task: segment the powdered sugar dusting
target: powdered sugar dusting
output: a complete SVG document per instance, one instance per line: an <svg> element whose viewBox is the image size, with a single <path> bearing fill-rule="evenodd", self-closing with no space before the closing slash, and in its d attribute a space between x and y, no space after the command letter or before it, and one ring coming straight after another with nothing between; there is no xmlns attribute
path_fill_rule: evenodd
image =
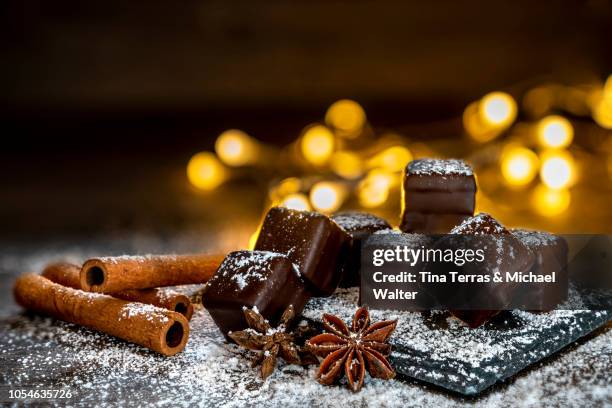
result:
<svg viewBox="0 0 612 408"><path fill-rule="evenodd" d="M332 216L332 220L349 233L354 231L366 229L386 230L392 228L387 221L370 213L360 212L342 212L344 213L339 213Z"/></svg>
<svg viewBox="0 0 612 408"><path fill-rule="evenodd" d="M379 230L374 232L373 234L379 235L394 234L400 234L404 233L400 230L396 229L387 229L383 230Z"/></svg>
<svg viewBox="0 0 612 408"><path fill-rule="evenodd" d="M3 384L70 388L77 396L70 402L99 406L115 406L120 401L159 406L245 407L364 406L421 406L452 407L477 404L483 407L539 405L580 406L605 405L612 395L609 373L612 368L612 330L605 330L598 336L571 349L559 358L519 376L507 386L498 388L476 400L466 400L424 385L397 379L386 381L368 377L360 393L352 393L344 384L329 387L319 384L315 379L317 368L287 365L282 359L278 359L278 369L264 382L258 376L259 367L251 367L250 352L225 342L206 311L198 307L190 324L191 334L185 350L173 357L164 357L140 347L74 325L39 317L22 317L0 323L0 362L4 368ZM449 338L435 331L426 337L423 319L400 315L399 331L392 336L394 341L414 330L416 338L409 340L430 350L443 345L443 352L448 353L452 347L443 343ZM345 318L356 309L353 304L344 304L343 299L353 299L357 292L346 291L338 294L339 303L335 307L331 297L325 305L310 305L307 312L318 320L323 312L337 313ZM477 329L471 339L462 335L453 344L459 348L474 347L473 356L480 352L490 355L501 352L500 346L477 341L485 335ZM449 330L457 333L470 331L449 318ZM548 315L529 315L534 324L543 324ZM371 311L375 320L394 313ZM431 377L448 375L434 370ZM9 354L15 359L10 365L6 359ZM470 343L460 344L461 339L470 339ZM423 344L427 338L434 343Z"/></svg>
<svg viewBox="0 0 612 408"><path fill-rule="evenodd" d="M250 352L226 343L208 313L197 300L188 342L184 351L172 357L165 357L139 346L87 329L48 318L17 314L17 306L4 311L6 318L0 319L0 384L17 387L25 385L47 388L70 388L76 395L67 405L106 407L134 405L183 407L280 407L349 407L388 406L442 407L559 406L610 406L612 399L612 325L561 351L556 356L535 365L479 397L466 399L403 377L388 381L368 377L360 393L349 392L344 381L338 386L323 386L316 381L317 366L305 368L278 360L278 369L265 381L258 379L259 368L250 367ZM451 332L461 336L452 343L463 354L461 339L471 339L470 346L482 348L486 356L492 356L487 344L493 344L499 356L500 348L487 339L484 329L470 330L444 312L433 313L428 318L416 313L402 312L401 322L391 342L404 339L429 350L440 344L444 347L442 353L449 354L453 346L443 344ZM551 316L558 322L567 322L565 333L557 332L560 337L576 329L575 323L589 313L606 313L600 312L556 311L552 313L511 312L505 328L510 334L521 333L520 340L528 345L531 340L529 334L511 325L518 319L533 328L546 327ZM307 308L308 315L318 320L323 312L340 313L347 319L355 311L356 291L340 291L329 299L314 299ZM0 259L0 267L5 271L41 270L46 263L58 258L58 249L15 255L12 250ZM99 247L63 249L62 260L67 256L76 263L102 252ZM422 368L432 382L436 377L459 381L458 375ZM132 251L167 251L169 243L161 243L157 246L135 246ZM201 285L191 285L173 289L186 294L198 291ZM372 311L374 321L384 315L393 316L399 312ZM118 252L131 248L127 243L112 241ZM473 370L489 370L472 358ZM418 374L417 365L424 363L417 355L414 361L414 375ZM432 327L432 319L448 328ZM198 249L187 245L182 252ZM216 237L211 235L210 242L217 242ZM428 339L438 343L424 344ZM397 346L391 354L397 356Z"/></svg>
<svg viewBox="0 0 612 408"><path fill-rule="evenodd" d="M117 264L124 261L129 261L133 262L144 263L149 262L154 259L160 259L169 261L173 261L177 260L177 255L157 255L147 254L145 255L124 255L109 257L103 257L97 258L106 263Z"/></svg>
<svg viewBox="0 0 612 408"><path fill-rule="evenodd" d="M511 233L517 237L520 241L529 247L533 247L537 246L539 247L557 244L561 238L553 234L547 232L522 229L510 229Z"/></svg>
<svg viewBox="0 0 612 408"><path fill-rule="evenodd" d="M286 259L284 255L278 253L266 251L240 251L229 254L225 259L218 269L220 273L214 276L210 282L216 282L224 278L229 278L223 280L223 282L230 283L236 287L233 289L237 292L245 289L248 285L266 280L274 271L271 269L272 263L275 259L281 258ZM292 264L292 270L297 276L301 275L299 270L295 264Z"/></svg>
<svg viewBox="0 0 612 408"><path fill-rule="evenodd" d="M453 234L472 234L476 235L485 234L503 234L508 233L508 230L487 213L480 213L472 217L466 219L459 225L453 228L450 233Z"/></svg>
<svg viewBox="0 0 612 408"><path fill-rule="evenodd" d="M436 383L443 382L459 389L464 389L474 383L475 389L485 383L486 374L491 374L494 378L503 378L506 374L507 362L518 357L536 361L548 355L552 350L538 347L542 344L542 333L552 332L563 338L571 337L572 333L580 330L579 323L589 316L595 315L599 318L603 312L608 318L612 317L609 312L597 311L559 309L548 313L537 314L520 311L512 311L498 317L496 325L487 325L474 329L469 328L446 312L442 311L433 311L430 315L414 312L369 310L373 321L398 319L397 328L390 341L396 353L391 355L392 362L405 365L403 372ZM339 290L335 299L327 298L313 299L304 310L304 316L315 321L320 319L320 309L335 315L349 322L355 311L355 306L358 296L358 289L352 288ZM577 307L579 304L567 304L559 307ZM571 298L576 298L576 292L572 292Z"/></svg>
<svg viewBox="0 0 612 408"><path fill-rule="evenodd" d="M454 175L471 176L473 175L473 171L470 165L463 160L453 159L417 159L419 160L414 160L409 163L406 168L408 174L415 175Z"/></svg>
<svg viewBox="0 0 612 408"><path fill-rule="evenodd" d="M154 322L168 323L170 320L166 315L165 310L155 306L149 304L145 304L136 302L128 303L121 309L120 318L125 319L129 319L135 317L142 317L149 321Z"/></svg>

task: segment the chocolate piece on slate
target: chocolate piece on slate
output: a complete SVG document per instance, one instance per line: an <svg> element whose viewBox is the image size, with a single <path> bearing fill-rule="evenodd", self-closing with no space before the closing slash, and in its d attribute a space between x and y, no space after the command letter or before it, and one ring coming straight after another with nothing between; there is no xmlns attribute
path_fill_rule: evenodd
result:
<svg viewBox="0 0 612 408"><path fill-rule="evenodd" d="M336 214L331 217L339 226L351 236L351 246L339 286L345 288L359 286L360 282L361 252L361 245L364 240L373 233L377 231L391 229L390 224L385 220L372 214L361 212L344 212Z"/></svg>
<svg viewBox="0 0 612 408"><path fill-rule="evenodd" d="M510 231L508 230L495 219L487 213L480 213L468 218L451 230L449 234L469 234L473 235L504 234L510 234Z"/></svg>
<svg viewBox="0 0 612 408"><path fill-rule="evenodd" d="M554 271L556 272L558 285L530 283L523 283L521 286L521 291L525 299L528 299L528 304L536 304L539 306L534 310L545 311L550 311L567 297L567 279L568 245L564 238L556 235L545 232L520 229L510 229L511 233L515 236L528 248L535 254L535 261L531 272L537 274L548 274Z"/></svg>
<svg viewBox="0 0 612 408"><path fill-rule="evenodd" d="M381 250L390 250L394 251L399 247L401 252L405 247L409 250L423 250L433 246L438 236L415 233L405 233L395 230L389 229L375 232L365 239L362 248L362 265L366 265L361 269L361 281L358 304L362 305L367 304L371 306L377 304L377 300L373 296L373 289L383 289L393 290L398 287L398 283L388 282L375 282L372 274L382 270L391 275L406 272L417 274L425 269L426 263L419 258L413 264L409 262L385 262L384 267L378 267L373 264L374 251ZM430 309L434 301L427 291L427 285L423 284L418 280L415 282L402 284L402 290L409 291L415 291L420 293L415 303L421 309Z"/></svg>
<svg viewBox="0 0 612 408"><path fill-rule="evenodd" d="M223 334L227 337L227 332L242 330L248 327L243 311L243 307L255 308L274 325L278 322L284 310L291 304L297 315L301 312L309 296L305 283L295 265L284 255L276 253L263 251L237 251L228 254L215 274L205 287L202 296L202 302Z"/></svg>
<svg viewBox="0 0 612 408"><path fill-rule="evenodd" d="M496 220L488 214L484 213L479 214L466 220L452 230L450 234L491 235L498 235L502 238L496 244L496 248L492 248L492 252L485 252L485 260L487 264L479 267L484 267L492 273L496 271L504 273L508 271L528 271L532 268L535 258L533 253L527 247ZM487 304L488 299L493 299L501 305L510 303L517 295L520 284L511 282L496 283L492 282L477 293L470 292L470 286L466 286L465 302L469 305ZM482 325L504 309L499 307L500 310L450 310L452 314L473 328ZM441 240L452 239L451 235ZM469 268L471 264L465 264Z"/></svg>
<svg viewBox="0 0 612 408"><path fill-rule="evenodd" d="M281 207L272 207L265 218L255 248L257 250L269 251L286 254L293 263L298 267L311 291L315 296L330 296L338 285L342 275L342 269L349 251L351 238L347 233L328 217L320 213L294 210Z"/></svg>
<svg viewBox="0 0 612 408"><path fill-rule="evenodd" d="M465 161L453 159L446 160L436 159L418 159L410 162L406 167L403 186L403 208L400 229L406 232L441 233L448 233L451 228L459 224L466 218L473 215L475 204L476 182L472 169Z"/></svg>

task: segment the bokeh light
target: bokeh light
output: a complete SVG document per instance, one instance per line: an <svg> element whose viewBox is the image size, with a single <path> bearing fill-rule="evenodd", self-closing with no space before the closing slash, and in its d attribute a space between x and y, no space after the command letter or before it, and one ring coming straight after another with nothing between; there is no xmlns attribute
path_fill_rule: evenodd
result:
<svg viewBox="0 0 612 408"><path fill-rule="evenodd" d="M541 156L541 162L540 177L543 183L548 187L554 189L559 189L569 187L574 183L575 177L575 164L573 159L569 152L562 150L545 151Z"/></svg>
<svg viewBox="0 0 612 408"><path fill-rule="evenodd" d="M342 99L332 104L328 109L325 116L325 120L327 124L338 131L339 131L340 136L352 137L357 136L365 124L366 120L365 110L355 101L347 99Z"/></svg>
<svg viewBox="0 0 612 408"><path fill-rule="evenodd" d="M361 177L364 172L364 164L360 157L355 153L347 151L338 151L333 154L330 163L331 168L334 173L343 178L351 180Z"/></svg>
<svg viewBox="0 0 612 408"><path fill-rule="evenodd" d="M516 101L509 94L502 92L492 92L483 97L479 105L480 114L486 123L499 127L506 126L513 122L516 117L517 111Z"/></svg>
<svg viewBox="0 0 612 408"><path fill-rule="evenodd" d="M291 194L286 197L281 201L280 206L296 210L307 211L311 209L308 199L305 194L299 193L294 193L296 194Z"/></svg>
<svg viewBox="0 0 612 408"><path fill-rule="evenodd" d="M469 104L466 108L463 114L463 123L466 130L470 137L476 141L482 143L487 142L497 137L514 122L517 114L517 106L515 101L509 94L502 92L493 92L486 95L479 101Z"/></svg>
<svg viewBox="0 0 612 408"><path fill-rule="evenodd" d="M503 150L501 157L501 171L506 183L512 186L523 186L531 182L537 174L539 161L537 155L531 150L527 148L518 146L508 146Z"/></svg>
<svg viewBox="0 0 612 408"><path fill-rule="evenodd" d="M594 107L593 112L593 118L597 124L606 129L612 129L612 97L608 99L603 99Z"/></svg>
<svg viewBox="0 0 612 408"><path fill-rule="evenodd" d="M322 125L313 125L306 129L301 139L300 145L302 153L305 159L311 163L317 165L323 165L329 160L334 150L335 143L333 134L330 129Z"/></svg>
<svg viewBox="0 0 612 408"><path fill-rule="evenodd" d="M344 196L344 190L340 184L328 182L318 182L311 188L310 195L310 201L313 207L318 211L325 213L330 213L336 211L342 204Z"/></svg>
<svg viewBox="0 0 612 408"><path fill-rule="evenodd" d="M389 195L389 191L394 181L394 176L385 171L376 169L370 171L366 177L358 184L357 193L359 202L363 207L370 208L381 206L386 202Z"/></svg>
<svg viewBox="0 0 612 408"><path fill-rule="evenodd" d="M532 203L534 208L538 214L549 217L556 216L564 213L569 208L571 201L571 193L566 189L551 189L544 185L540 184L534 190L532 198Z"/></svg>
<svg viewBox="0 0 612 408"><path fill-rule="evenodd" d="M212 152L201 152L194 155L189 161L187 167L187 176L192 185L202 190L212 190L216 188L225 181L227 174L224 166Z"/></svg>
<svg viewBox="0 0 612 408"><path fill-rule="evenodd" d="M368 161L368 165L371 167L379 167L391 172L397 172L402 171L407 164L413 159L411 152L406 147L400 146L392 146L377 154Z"/></svg>
<svg viewBox="0 0 612 408"><path fill-rule="evenodd" d="M539 123L537 129L538 139L540 144L545 147L554 148L562 148L570 145L574 136L574 130L572 125L566 118L556 115L551 115L542 119Z"/></svg>
<svg viewBox="0 0 612 408"><path fill-rule="evenodd" d="M302 180L296 177L288 177L279 182L279 183L270 190L270 198L274 203L289 195L294 193L298 193L302 187Z"/></svg>
<svg viewBox="0 0 612 408"><path fill-rule="evenodd" d="M594 99L595 100L592 107L592 116L596 123L602 127L608 129L612 129L612 74L607 79L605 84L602 90L598 90Z"/></svg>
<svg viewBox="0 0 612 408"><path fill-rule="evenodd" d="M523 108L528 115L535 118L541 117L548 113L553 108L555 97L553 87L548 85L540 86L527 91L523 98Z"/></svg>
<svg viewBox="0 0 612 408"><path fill-rule="evenodd" d="M257 142L244 132L236 129L230 129L220 134L215 143L215 150L220 159L226 164L232 166L243 166L255 162L258 155L258 146Z"/></svg>

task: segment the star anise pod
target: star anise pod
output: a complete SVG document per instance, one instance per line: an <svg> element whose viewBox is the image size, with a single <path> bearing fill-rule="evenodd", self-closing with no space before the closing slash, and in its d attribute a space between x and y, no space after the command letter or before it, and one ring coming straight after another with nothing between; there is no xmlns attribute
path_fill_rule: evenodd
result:
<svg viewBox="0 0 612 408"><path fill-rule="evenodd" d="M391 348L387 341L397 325L397 320L386 321L370 324L369 313L366 308L362 307L356 311L352 321L351 329L338 317L328 314L323 314L323 324L327 332L313 337L306 342L306 346L317 356L324 357L317 374L318 381L325 385L330 385L342 376L343 369L348 381L349 387L354 392L359 391L363 385L366 367L372 378L392 379L396 374L386 358L390 354Z"/></svg>
<svg viewBox="0 0 612 408"><path fill-rule="evenodd" d="M251 309L244 307L243 310L249 328L241 331L229 332L228 336L232 338L237 344L250 350L261 351L253 362L253 367L261 363L261 376L264 380L272 373L276 366L276 361L279 354L288 364L299 364L303 365L313 361L309 356L309 352L300 348L295 342L306 328L302 326L298 326L295 331L288 331L288 328L295 316L294 308L291 304L284 312L277 327L273 329L268 321L258 312L256 308Z"/></svg>

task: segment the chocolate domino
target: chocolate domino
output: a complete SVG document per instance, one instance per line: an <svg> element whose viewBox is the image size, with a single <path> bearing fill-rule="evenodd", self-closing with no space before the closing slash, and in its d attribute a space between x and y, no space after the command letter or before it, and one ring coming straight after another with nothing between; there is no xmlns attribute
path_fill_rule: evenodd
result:
<svg viewBox="0 0 612 408"><path fill-rule="evenodd" d="M278 252L284 254L297 266L313 295L318 296L330 296L339 284L342 274L342 270L350 249L351 239L350 235L328 217L316 212L301 211L279 207L273 207L266 215L254 250Z"/></svg>
<svg viewBox="0 0 612 408"><path fill-rule="evenodd" d="M273 324L277 323L287 306L293 305L296 314L300 314L309 296L307 289L300 272L286 255L263 251L237 251L228 254L219 267L216 273L208 282L204 289L202 296L202 302L221 331L227 337L227 332L242 330L248 327L243 312L244 307L255 308L267 319Z"/></svg>
<svg viewBox="0 0 612 408"><path fill-rule="evenodd" d="M451 230L451 234L488 235L502 236L492 252L487 253L486 264L480 266L490 271L527 271L532 268L535 258L533 252L529 249L507 229L491 216L485 213L479 213L478 215L468 218L459 225ZM492 283L475 293L471 292L467 286L467 293L469 297L465 297L465 302L472 305L485 304L494 298L496 304L508 305L518 296L517 292L521 285L517 283ZM450 310L451 313L472 328L480 326L498 314L502 308L494 310ZM440 240L452 239L452 235Z"/></svg>
<svg viewBox="0 0 612 408"><path fill-rule="evenodd" d="M459 224L465 219L473 215L475 204L476 182L472 168L465 161L453 159L446 160L438 159L420 159L409 162L405 170L403 188L403 208L400 229L405 232L440 233L447 233L455 226Z"/></svg>
<svg viewBox="0 0 612 408"><path fill-rule="evenodd" d="M339 286L344 288L360 286L361 252L362 243L372 234L378 231L391 229L390 224L385 220L372 214L361 212L345 212L336 214L331 217L341 228L351 236L351 244L347 259Z"/></svg>
<svg viewBox="0 0 612 408"><path fill-rule="evenodd" d="M541 311L548 311L553 309L567 297L567 279L568 245L564 238L545 232L520 229L510 229L511 233L515 236L528 248L535 254L535 261L531 272L537 274L548 274L555 271L558 285L531 283L522 284L521 291L523 297L529 305L537 305L529 308Z"/></svg>

